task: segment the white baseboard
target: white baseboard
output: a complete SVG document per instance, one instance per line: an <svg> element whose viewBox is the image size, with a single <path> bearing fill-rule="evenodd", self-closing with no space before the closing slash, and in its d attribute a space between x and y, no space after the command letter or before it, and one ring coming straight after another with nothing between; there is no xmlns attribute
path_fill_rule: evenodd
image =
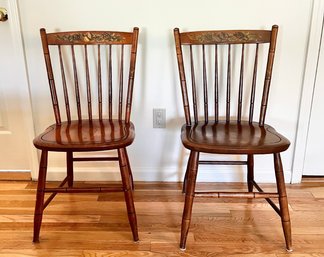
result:
<svg viewBox="0 0 324 257"><path fill-rule="evenodd" d="M199 169L197 181L202 182L246 182L246 172L244 168L237 168L221 167L221 166L212 168L205 166L200 166ZM178 169L174 167L160 169L154 168L149 168L133 167L132 170L135 181L162 181L175 182L182 181L184 176L185 168L181 169L181 171L177 171ZM100 167L79 167L75 169L74 177L76 181L120 181L120 173L118 168L108 167L104 168ZM262 183L271 183L275 182L275 175L274 170L267 170L259 171L255 170L255 181ZM58 181L63 180L66 175L66 167L50 167L48 170L47 181ZM291 171L285 171L285 179L286 183L289 183L291 175Z"/></svg>

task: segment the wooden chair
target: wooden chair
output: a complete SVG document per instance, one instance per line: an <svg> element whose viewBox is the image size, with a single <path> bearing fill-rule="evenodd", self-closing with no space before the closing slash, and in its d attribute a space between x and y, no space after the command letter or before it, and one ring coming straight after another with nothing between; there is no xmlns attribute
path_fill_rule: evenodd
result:
<svg viewBox="0 0 324 257"><path fill-rule="evenodd" d="M266 112L278 30L278 26L274 25L271 30L240 30L180 32L178 28L174 28L174 33L182 96L186 122L182 127L181 134L182 144L191 151L184 180L185 203L182 220L180 248L185 249L187 236L190 224L194 197L212 197L265 198L282 219L282 225L288 251L292 250L291 229L283 171L280 153L289 147L290 142L273 128L265 123ZM248 192L195 192L195 184L199 165L247 165ZM255 154L273 154L277 189L277 193L268 193L263 191L254 179L254 158ZM199 153L245 155L247 160L235 161L199 160ZM254 123L253 118L255 111L259 111L259 120ZM279 207L269 198L279 198ZM258 68L263 70L265 77L258 76ZM263 84L263 90L257 90L258 81ZM218 100L224 95L224 101ZM262 104L257 106L257 99ZM220 116L223 110L225 116ZM254 186L258 192L253 192ZM260 65L263 60L264 66ZM263 52L265 57L261 58Z"/></svg>
<svg viewBox="0 0 324 257"><path fill-rule="evenodd" d="M57 193L110 192L124 191L128 217L132 232L134 241L138 241L137 223L132 191L133 181L130 165L126 149L133 141L135 134L134 125L130 120L138 37L138 28L134 28L132 32L100 31L81 31L50 33L46 33L45 28L40 31L56 124L50 126L41 134L34 139L34 145L41 150L41 154L34 221L34 231L33 242L39 242L39 234L44 210ZM118 161L122 180L122 186L108 187L96 187L82 188L73 186L73 163L81 161ZM66 152L67 176L57 188L46 188L46 180L48 151ZM74 157L74 152L83 152L102 151L105 150L117 150L117 157ZM44 193L52 193L45 202ZM124 86L126 80L128 87Z"/></svg>

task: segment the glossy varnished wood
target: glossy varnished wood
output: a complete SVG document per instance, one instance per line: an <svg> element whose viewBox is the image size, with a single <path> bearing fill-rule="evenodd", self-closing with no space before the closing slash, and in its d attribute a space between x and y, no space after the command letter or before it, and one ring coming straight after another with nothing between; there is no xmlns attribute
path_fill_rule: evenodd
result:
<svg viewBox="0 0 324 257"><path fill-rule="evenodd" d="M303 179L302 184L287 185L287 194L289 198L289 209L293 224L294 252L288 254L282 246L282 233L280 229L280 221L273 210L261 199L222 199L196 198L194 204L186 252L179 251L179 234L184 196L181 191L181 183L136 183L136 190L134 194L140 241L135 244L131 239L123 194L117 193L59 194L45 211L40 245L31 243L33 224L34 201L38 183L30 182L0 181L0 257L29 256L97 256L156 256L160 257L175 256L194 256L198 257L216 256L281 257L285 256L308 257L319 257L324 255L324 215L324 179ZM228 190L245 192L246 183L196 183L196 190ZM272 192L276 191L276 184L262 184L262 187ZM75 182L78 187L90 187L92 182ZM102 186L117 186L115 181ZM56 187L58 183L50 182L48 187Z"/></svg>
<svg viewBox="0 0 324 257"><path fill-rule="evenodd" d="M80 151L103 150L107 150L121 148L128 146L133 142L135 135L135 129L133 123L126 123L122 120L111 120L107 119L99 120L91 120L93 121L85 120L80 121L63 122L59 125L54 124L47 128L44 132L34 139L34 145L40 149L49 149L57 151Z"/></svg>
<svg viewBox="0 0 324 257"><path fill-rule="evenodd" d="M134 28L132 32L100 31L74 31L68 32L46 33L45 29L40 30L44 56L47 72L55 120L54 124L50 125L46 130L35 138L33 142L36 148L41 150L41 159L39 171L36 203L34 217L34 233L33 242L39 242L40 232L44 210L59 193L115 192L123 192L134 241L139 241L135 208L132 194L134 187L130 164L127 153L126 147L133 143L135 135L135 129L133 124L130 120L138 37L138 28ZM77 161L114 161L119 163L122 181L120 186L110 187L87 187L79 188L75 186L73 163ZM52 151L66 152L67 177L56 187L47 188L46 178L48 153ZM118 155L114 157L93 157L79 158L74 157L74 152L117 150ZM126 46L128 53L129 60L128 75L124 70ZM113 90L118 90L118 97L113 98ZM113 60L116 52L119 58L115 64ZM113 70L118 72L117 80L114 78ZM107 81L104 82L103 76L107 76ZM46 199L45 193L51 193ZM128 77L127 82L123 77ZM102 94L107 91L107 95Z"/></svg>
<svg viewBox="0 0 324 257"><path fill-rule="evenodd" d="M244 121L239 123L235 122L228 123L226 122L212 122L206 123L202 121L192 126L183 125L181 132L181 138L185 147L189 149L194 149L201 152L223 154L269 154L269 153L285 151L289 147L290 143L286 138L277 132L274 128L269 125L261 126L257 123L251 123Z"/></svg>
<svg viewBox="0 0 324 257"><path fill-rule="evenodd" d="M266 114L278 31L278 26L274 25L271 30L229 30L180 32L179 28L174 29L175 42L181 91L185 118L185 122L181 130L181 139L183 144L190 152L184 180L183 191L186 195L182 220L180 248L185 250L187 237L191 220L194 197L226 198L230 197L241 198L265 198L270 205L281 217L282 225L288 252L292 250L291 228L286 191L280 153L288 149L290 144L289 140L279 133L271 126L265 123ZM200 192L194 191L199 164L220 165L246 165L247 175L248 192L222 192L208 191ZM259 154L273 154L277 186L277 192L271 193L265 191L254 181L254 156ZM242 155L246 156L246 161L210 161L199 160L199 153L226 154ZM248 55L252 50L252 72L248 73L245 63ZM265 76L258 71L260 60L265 60ZM233 110L233 101L234 90L237 90L236 114ZM260 45L267 45L267 51L260 51ZM247 105L248 115L243 115L243 107ZM263 84L259 85L258 76L263 76ZM279 198L279 209L272 198ZM209 78L214 78L213 86L208 85ZM258 102L256 94L258 88L261 93ZM207 66L207 61L213 60L213 65ZM255 110L259 111L258 121L256 119ZM268 52L264 58L260 56L262 52ZM223 92L224 99L220 99L219 92ZM251 82L248 86L246 78L251 78ZM238 63L238 68L235 72L235 63ZM213 94L213 98L208 97L211 91ZM184 55L189 51L189 58ZM223 101L223 108L219 107ZM210 110L215 111L211 115ZM233 82L238 83L236 87ZM209 99L215 100L211 103ZM194 54L194 47L197 51Z"/></svg>

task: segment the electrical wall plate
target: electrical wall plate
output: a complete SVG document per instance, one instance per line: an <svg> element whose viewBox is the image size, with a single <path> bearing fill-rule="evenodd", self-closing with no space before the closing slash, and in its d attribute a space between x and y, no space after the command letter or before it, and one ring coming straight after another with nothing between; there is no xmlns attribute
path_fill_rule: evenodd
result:
<svg viewBox="0 0 324 257"><path fill-rule="evenodd" d="M166 128L166 109L162 108L154 108L153 111L153 128Z"/></svg>

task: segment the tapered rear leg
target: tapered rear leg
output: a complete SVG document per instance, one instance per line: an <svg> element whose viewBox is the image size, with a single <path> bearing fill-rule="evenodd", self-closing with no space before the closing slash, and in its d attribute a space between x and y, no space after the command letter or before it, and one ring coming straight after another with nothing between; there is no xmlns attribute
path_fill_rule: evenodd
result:
<svg viewBox="0 0 324 257"><path fill-rule="evenodd" d="M128 217L132 232L134 241L138 241L139 239L138 234L137 221L134 203L133 196L133 192L131 188L131 185L130 172L128 168L127 157L126 149L124 148L120 148L122 149L118 149L118 152L119 162L124 193L127 210Z"/></svg>
<svg viewBox="0 0 324 257"><path fill-rule="evenodd" d="M185 193L186 191L187 182L188 178L188 171L189 167L192 157L192 156L190 153L188 161L185 175L182 189L182 193Z"/></svg>
<svg viewBox="0 0 324 257"><path fill-rule="evenodd" d="M129 159L126 148L125 147L125 151L127 163L129 173L131 184L131 188L134 192L135 187L134 186L133 176L130 164Z"/></svg>
<svg viewBox="0 0 324 257"><path fill-rule="evenodd" d="M283 170L280 154L278 153L274 153L274 162L276 179L277 183L277 187L279 195L279 201L281 216L282 225L286 244L286 247L287 251L292 251L292 244L291 225L289 211L288 205L288 201L287 197L285 184Z"/></svg>
<svg viewBox="0 0 324 257"><path fill-rule="evenodd" d="M43 213L44 207L44 196L45 192L44 192L46 180L48 154L48 152L44 150L42 150L40 163L38 179L38 184L37 188L36 201L34 216L34 229L33 240L34 244L39 242L39 237L42 220Z"/></svg>
<svg viewBox="0 0 324 257"><path fill-rule="evenodd" d="M66 155L67 171L68 183L68 187L73 187L74 176L73 173L74 173L73 170L73 152L67 152Z"/></svg>
<svg viewBox="0 0 324 257"><path fill-rule="evenodd" d="M253 188L254 174L254 156L252 155L248 155L247 160L248 164L247 162L247 178L248 190L249 192L253 192Z"/></svg>

